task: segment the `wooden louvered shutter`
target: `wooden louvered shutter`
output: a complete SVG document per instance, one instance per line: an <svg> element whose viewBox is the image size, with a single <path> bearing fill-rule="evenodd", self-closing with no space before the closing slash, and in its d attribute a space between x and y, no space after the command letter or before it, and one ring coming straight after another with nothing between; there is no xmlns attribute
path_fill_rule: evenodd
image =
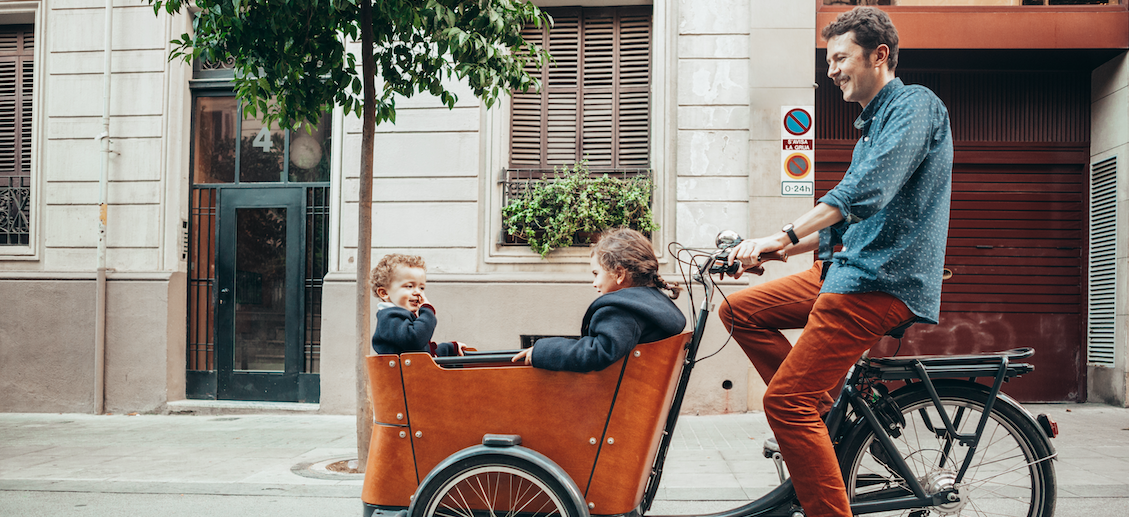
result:
<svg viewBox="0 0 1129 517"><path fill-rule="evenodd" d="M548 50L554 59L554 64L546 70L542 91L541 103L538 107L545 121L543 131L543 147L538 152L539 162L537 167L543 168L558 164L575 162L580 129L578 123L579 78L581 55L580 50L581 34L580 30L581 14L579 9L562 10L554 19L554 25L548 35L549 44Z"/></svg>
<svg viewBox="0 0 1129 517"><path fill-rule="evenodd" d="M616 9L606 8L585 11L583 42L582 139L579 159L588 159L590 168L613 168L615 119L616 73Z"/></svg>
<svg viewBox="0 0 1129 517"><path fill-rule="evenodd" d="M618 83L617 120L616 166L621 168L632 167L645 168L650 166L650 114L651 52L650 48L651 32L651 9L623 9L619 20L620 26Z"/></svg>
<svg viewBox="0 0 1129 517"><path fill-rule="evenodd" d="M646 7L548 9L554 20L553 29L530 27L523 32L527 40L544 46L554 58L553 64L539 74L542 84L541 92L513 93L510 168L551 170L555 165L564 165L587 159L592 169L643 168L649 167L651 7Z"/></svg>
<svg viewBox="0 0 1129 517"><path fill-rule="evenodd" d="M30 217L29 207L30 189L33 72L34 68L33 56L34 42L32 26L16 26L0 29L0 245L20 245L29 243Z"/></svg>
<svg viewBox="0 0 1129 517"><path fill-rule="evenodd" d="M540 165L540 157L543 141L541 116L542 92L532 91L525 92L515 91L512 94L511 114L511 166L516 167L536 167ZM544 29L530 25L524 28L522 32L523 38L529 43L544 48L546 44ZM537 72L536 62L526 63L525 71L531 75L540 79L543 85L545 80L543 74Z"/></svg>

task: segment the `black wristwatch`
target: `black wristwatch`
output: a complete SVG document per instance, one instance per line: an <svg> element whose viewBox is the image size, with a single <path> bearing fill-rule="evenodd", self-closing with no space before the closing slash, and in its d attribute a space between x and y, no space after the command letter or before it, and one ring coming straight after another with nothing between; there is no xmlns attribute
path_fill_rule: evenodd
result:
<svg viewBox="0 0 1129 517"><path fill-rule="evenodd" d="M801 242L794 231L794 225L791 223L785 225L782 229L783 232L787 234L792 244L795 245Z"/></svg>

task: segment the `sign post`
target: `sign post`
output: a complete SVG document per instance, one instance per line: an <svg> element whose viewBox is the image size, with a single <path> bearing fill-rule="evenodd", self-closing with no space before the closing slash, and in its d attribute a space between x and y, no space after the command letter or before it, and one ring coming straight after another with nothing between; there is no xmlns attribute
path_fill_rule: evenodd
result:
<svg viewBox="0 0 1129 517"><path fill-rule="evenodd" d="M814 196L814 106L781 106L782 149L781 160L781 195L785 197Z"/></svg>

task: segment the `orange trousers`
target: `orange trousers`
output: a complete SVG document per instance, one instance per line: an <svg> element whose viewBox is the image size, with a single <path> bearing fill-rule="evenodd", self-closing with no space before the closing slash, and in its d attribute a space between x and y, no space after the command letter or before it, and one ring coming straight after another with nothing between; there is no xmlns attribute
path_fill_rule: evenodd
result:
<svg viewBox="0 0 1129 517"><path fill-rule="evenodd" d="M739 291L721 304L719 316L769 387L764 397L765 413L787 464L800 502L809 517L851 517L850 507L834 450L821 417L846 372L862 354L876 344L889 331L915 317L905 304L890 294L879 292L845 294L819 293L821 264L818 260L810 270ZM804 328L794 347L777 329Z"/></svg>

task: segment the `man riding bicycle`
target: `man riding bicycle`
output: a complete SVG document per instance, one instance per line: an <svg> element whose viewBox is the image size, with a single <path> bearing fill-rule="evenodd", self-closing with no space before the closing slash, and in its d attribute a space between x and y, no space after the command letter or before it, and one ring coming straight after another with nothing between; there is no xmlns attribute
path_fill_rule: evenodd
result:
<svg viewBox="0 0 1129 517"><path fill-rule="evenodd" d="M898 56L898 34L889 17L877 8L859 7L841 15L820 33L827 42L828 75L841 90L845 101L862 104L863 111L854 124L864 134L856 145L850 167L841 182L818 201L816 206L774 235L743 241L730 255L730 263L739 259L745 268L761 264L758 257L775 251L793 255L818 249L818 260L810 270L749 288L734 295L719 310L720 317L768 385L763 407L789 468L799 500L808 516L851 516L850 507L836 457L821 416L830 406L830 396L850 366L887 333L916 322L937 323L950 204L953 146L947 109L934 93L919 85L906 86L895 75ZM804 328L793 348L777 329Z"/></svg>

